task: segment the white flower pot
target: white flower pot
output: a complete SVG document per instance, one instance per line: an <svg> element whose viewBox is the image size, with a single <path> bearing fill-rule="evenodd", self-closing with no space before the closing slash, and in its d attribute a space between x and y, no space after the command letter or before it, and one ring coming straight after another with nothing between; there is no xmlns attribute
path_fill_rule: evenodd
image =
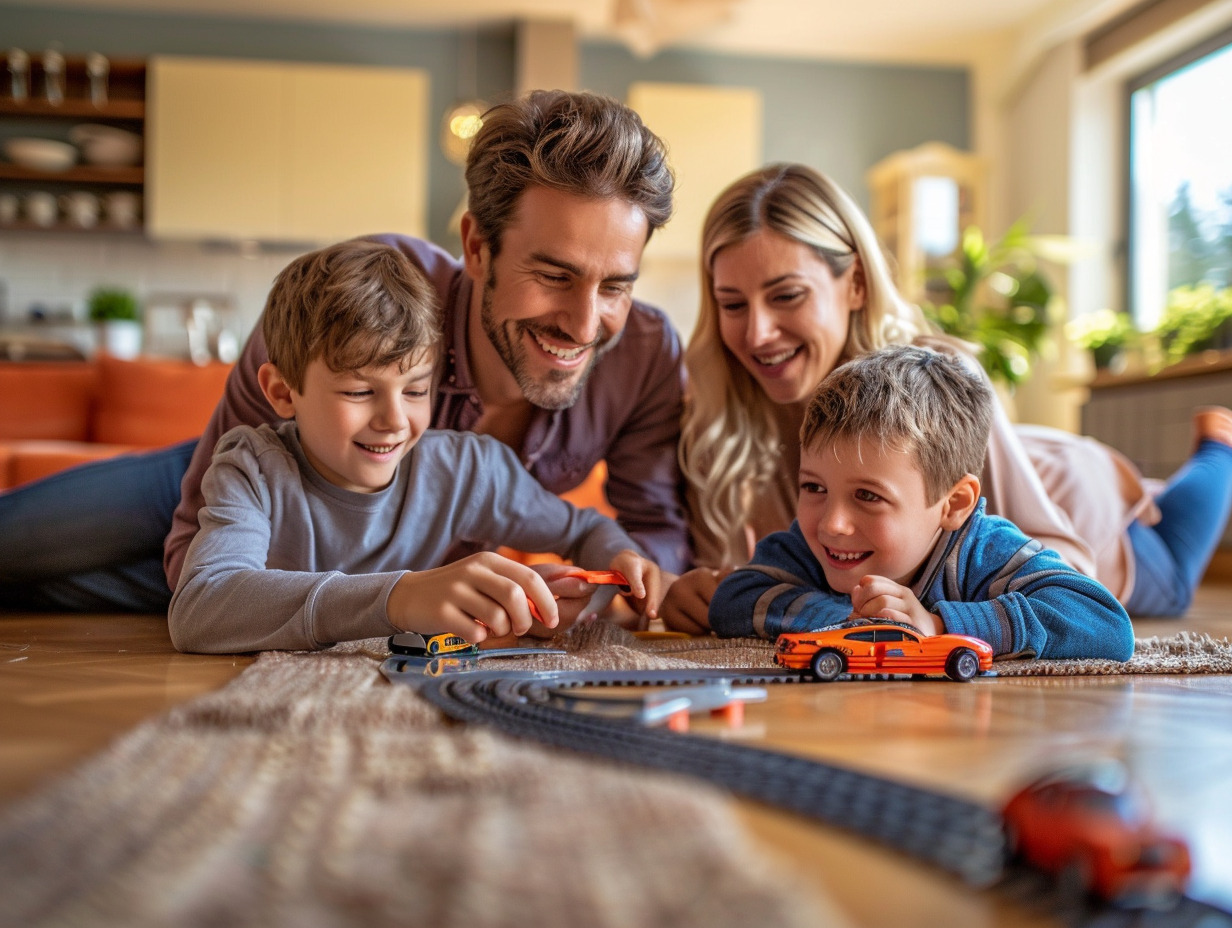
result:
<svg viewBox="0 0 1232 928"><path fill-rule="evenodd" d="M140 322L131 320L111 320L100 323L100 349L113 357L129 360L135 359L141 352L143 330Z"/></svg>

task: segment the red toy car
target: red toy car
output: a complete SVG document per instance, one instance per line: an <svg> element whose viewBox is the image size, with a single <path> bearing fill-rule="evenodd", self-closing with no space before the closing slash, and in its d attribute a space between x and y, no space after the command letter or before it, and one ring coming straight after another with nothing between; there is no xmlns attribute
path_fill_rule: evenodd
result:
<svg viewBox="0 0 1232 928"><path fill-rule="evenodd" d="M926 637L913 627L882 619L854 619L835 626L808 632L782 634L778 637L775 660L780 666L791 669L809 669L820 681L831 682L843 673L864 674L943 674L957 681L968 681L978 673L991 671L994 651L986 642L970 636L947 634Z"/></svg>
<svg viewBox="0 0 1232 928"><path fill-rule="evenodd" d="M1153 823L1148 800L1120 764L1110 762L1083 768L1063 769L1036 779L1013 796L1003 808L1009 851L1026 863L1058 877L1063 884L1119 904L1164 907L1173 904L1183 892L1191 867L1188 847L1183 840L1163 832Z"/></svg>

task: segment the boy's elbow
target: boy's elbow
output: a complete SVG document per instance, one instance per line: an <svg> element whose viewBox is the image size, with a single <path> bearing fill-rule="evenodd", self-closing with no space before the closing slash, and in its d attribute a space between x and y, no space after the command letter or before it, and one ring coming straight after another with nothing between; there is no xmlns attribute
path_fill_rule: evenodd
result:
<svg viewBox="0 0 1232 928"><path fill-rule="evenodd" d="M187 620L183 609L176 609L174 601L168 615L168 629L172 643L176 650L182 653L215 653L208 647L208 643L203 641L191 622Z"/></svg>
<svg viewBox="0 0 1232 928"><path fill-rule="evenodd" d="M1135 639L1132 624L1126 616L1124 625L1115 637L1113 648L1114 653L1110 659L1123 662L1130 660L1133 656L1135 649Z"/></svg>
<svg viewBox="0 0 1232 928"><path fill-rule="evenodd" d="M720 601L717 597L711 602L708 613L708 618L711 630L720 637L752 637L756 636L751 614L746 610L741 609L735 603Z"/></svg>

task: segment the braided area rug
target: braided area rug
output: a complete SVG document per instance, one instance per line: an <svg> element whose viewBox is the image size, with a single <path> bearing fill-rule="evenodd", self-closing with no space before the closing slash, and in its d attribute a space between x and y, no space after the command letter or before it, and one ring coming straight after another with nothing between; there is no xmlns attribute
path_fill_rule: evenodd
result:
<svg viewBox="0 0 1232 928"><path fill-rule="evenodd" d="M1232 640L1182 630L1177 635L1136 639L1134 655L1126 662L1099 659L1035 660L998 660L993 667L999 676L1074 676L1130 674L1232 674ZM642 642L616 629L610 629L605 647L612 654L630 662L619 666L653 667L664 666L727 666L743 668L773 667L774 642L752 638L721 639L717 638L667 639L651 643ZM641 656L644 651L651 651L651 656Z"/></svg>
<svg viewBox="0 0 1232 928"><path fill-rule="evenodd" d="M372 639L317 653L266 653L227 686L142 725L69 774L0 815L0 924L7 926L297 926L377 926L603 928L844 925L844 918L802 886L783 892L781 870L756 849L724 794L701 782L599 762L447 721L409 687L390 685L377 671L385 641ZM625 632L598 625L568 638L572 666L688 666L688 658L658 656Z"/></svg>
<svg viewBox="0 0 1232 928"><path fill-rule="evenodd" d="M388 685L377 669L387 652L382 638L311 653L267 652L230 684L136 728L93 759L0 815L0 925L41 926L432 926L438 928L705 926L843 925L833 906L797 886L783 893L782 876L753 846L724 795L702 783L596 761L510 739L479 727L452 724L407 686ZM772 666L773 644L755 639L642 639L598 622L552 641L570 653L517 661L522 667L577 670ZM1140 639L1131 661L1006 661L996 664L1001 676L1232 673L1232 642L1202 634Z"/></svg>

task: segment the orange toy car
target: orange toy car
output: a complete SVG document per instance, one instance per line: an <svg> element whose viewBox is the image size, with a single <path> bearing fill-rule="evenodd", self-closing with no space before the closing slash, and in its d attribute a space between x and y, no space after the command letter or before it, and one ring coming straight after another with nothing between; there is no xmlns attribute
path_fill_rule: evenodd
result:
<svg viewBox="0 0 1232 928"><path fill-rule="evenodd" d="M1082 768L1063 769L1038 778L1016 793L1003 809L1009 851L1025 862L1057 877L1066 888L1090 893L1122 905L1165 907L1172 905L1183 892L1192 866L1187 845L1178 838L1164 833L1153 823L1146 795L1131 781L1123 765L1111 762Z"/></svg>
<svg viewBox="0 0 1232 928"><path fill-rule="evenodd" d="M596 585L615 585L622 593L628 593L632 590L627 578L620 572L613 570L585 570L578 568L563 576L574 577ZM528 600L530 611L534 619L542 622L543 618L533 600Z"/></svg>
<svg viewBox="0 0 1232 928"><path fill-rule="evenodd" d="M947 634L926 637L913 627L883 619L855 619L811 632L785 633L778 636L775 660L780 666L791 669L809 669L820 681L831 682L843 673L864 674L943 674L957 681L968 681L978 673L991 671L994 651L986 642L970 636Z"/></svg>

